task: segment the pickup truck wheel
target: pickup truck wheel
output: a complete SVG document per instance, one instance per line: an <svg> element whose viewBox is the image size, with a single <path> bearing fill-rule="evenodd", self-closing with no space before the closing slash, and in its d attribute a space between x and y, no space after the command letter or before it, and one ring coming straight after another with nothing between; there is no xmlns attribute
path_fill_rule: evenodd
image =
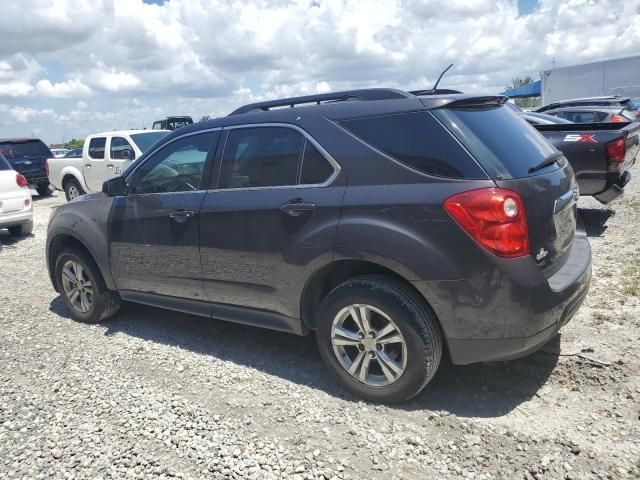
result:
<svg viewBox="0 0 640 480"><path fill-rule="evenodd" d="M77 197L86 194L82 188L79 183L76 179L73 178L66 181L63 187L65 194L67 200L69 201Z"/></svg>
<svg viewBox="0 0 640 480"><path fill-rule="evenodd" d="M51 194L50 186L49 182L45 184L39 184L36 189L38 195L43 196L47 196Z"/></svg>
<svg viewBox="0 0 640 480"><path fill-rule="evenodd" d="M320 308L317 329L317 341L322 358L343 387L351 393L366 400L377 402L394 403L405 401L419 393L432 378L438 368L442 353L442 335L436 318L423 301L399 282L384 276L371 275L353 278L339 285L327 295Z"/></svg>
<svg viewBox="0 0 640 480"><path fill-rule="evenodd" d="M26 236L31 234L33 229L33 221L29 221L20 225L14 226L8 228L10 235L14 237L19 237Z"/></svg>
<svg viewBox="0 0 640 480"><path fill-rule="evenodd" d="M120 306L120 298L118 294L108 289L97 266L91 257L84 252L76 249L65 249L58 255L55 266L55 279L57 287L66 306L74 319L87 323L97 323L115 314Z"/></svg>

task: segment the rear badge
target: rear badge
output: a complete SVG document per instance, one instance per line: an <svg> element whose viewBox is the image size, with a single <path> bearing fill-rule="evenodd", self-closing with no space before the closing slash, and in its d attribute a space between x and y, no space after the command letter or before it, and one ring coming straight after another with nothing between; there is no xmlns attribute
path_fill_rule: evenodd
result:
<svg viewBox="0 0 640 480"><path fill-rule="evenodd" d="M548 253L548 251L543 248L540 248L540 249L536 255L536 260L539 261L543 260L547 255Z"/></svg>
<svg viewBox="0 0 640 480"><path fill-rule="evenodd" d="M596 134L567 134L564 139L564 142L579 142L594 143L598 143L596 139L594 138Z"/></svg>

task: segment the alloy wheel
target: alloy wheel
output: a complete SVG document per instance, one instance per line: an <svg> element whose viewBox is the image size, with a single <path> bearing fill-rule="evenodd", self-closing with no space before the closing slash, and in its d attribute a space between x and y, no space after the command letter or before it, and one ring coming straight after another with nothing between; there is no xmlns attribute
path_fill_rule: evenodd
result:
<svg viewBox="0 0 640 480"><path fill-rule="evenodd" d="M69 260L64 263L62 270L62 285L66 296L72 306L81 313L86 313L90 311L93 305L93 298L94 292L92 284L82 264L76 260Z"/></svg>
<svg viewBox="0 0 640 480"><path fill-rule="evenodd" d="M378 308L365 304L353 304L342 309L335 317L332 324L331 335L333 350L342 367L355 379L369 386L378 387L384 387L396 382L402 375L406 369L407 357L407 349L405 340L400 330L391 317Z"/></svg>

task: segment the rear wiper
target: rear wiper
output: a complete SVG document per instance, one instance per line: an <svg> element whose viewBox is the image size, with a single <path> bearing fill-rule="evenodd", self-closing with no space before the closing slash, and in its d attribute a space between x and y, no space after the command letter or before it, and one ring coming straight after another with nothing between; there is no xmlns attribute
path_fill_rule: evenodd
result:
<svg viewBox="0 0 640 480"><path fill-rule="evenodd" d="M563 156L562 152L558 151L558 152L553 153L548 156L541 162L533 167L529 168L528 172L531 173L535 172L555 163Z"/></svg>

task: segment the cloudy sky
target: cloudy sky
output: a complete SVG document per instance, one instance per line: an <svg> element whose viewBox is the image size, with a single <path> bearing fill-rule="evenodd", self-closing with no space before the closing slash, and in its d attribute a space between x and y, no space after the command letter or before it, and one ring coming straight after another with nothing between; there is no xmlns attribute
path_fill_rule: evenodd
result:
<svg viewBox="0 0 640 480"><path fill-rule="evenodd" d="M203 114L222 116L241 104L268 98L368 86L429 87L446 64L456 64L440 86L472 92L499 92L512 77L529 74L537 77L539 71L548 68L640 53L640 0L403 0L271 0L249 1L189 0L2 0L0 10L0 136L40 136L49 144L103 130L149 127L153 120L172 114L187 114L199 119Z"/></svg>

